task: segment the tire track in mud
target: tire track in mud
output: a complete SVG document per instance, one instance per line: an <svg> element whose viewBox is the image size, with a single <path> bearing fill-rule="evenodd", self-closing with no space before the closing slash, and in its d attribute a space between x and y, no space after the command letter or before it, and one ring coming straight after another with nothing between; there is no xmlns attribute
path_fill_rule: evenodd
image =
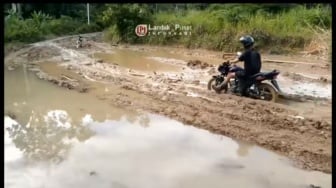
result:
<svg viewBox="0 0 336 188"><path fill-rule="evenodd" d="M178 77L173 79L166 75L152 75L140 77L133 75L126 70L118 66L103 63L81 64L74 62L64 62L72 67L69 71L80 74L82 78L77 80L80 84L75 84L70 87L66 84L56 83L60 86L81 91L79 88L86 84L86 88L97 87L94 83L87 80L86 76L97 81L102 81L118 88L117 90L110 94L95 93L95 91L85 90L89 95L93 95L101 100L105 100L115 106L120 106L131 109L135 108L167 116L171 118L193 126L208 130L214 133L220 134L244 141L251 142L286 156L294 160L298 166L307 169L316 170L331 173L331 124L327 121L309 118L300 119L295 117L297 113L288 109L282 105L224 94L219 95L202 88L199 83L195 83L190 80L182 78L178 81ZM55 80L59 80L61 77L48 77L48 71L45 76L40 77L56 84ZM199 95L194 97L187 96L189 91L195 92ZM39 69L35 63L32 67ZM64 79L61 83L66 82L70 82ZM198 74L193 70L192 74Z"/></svg>

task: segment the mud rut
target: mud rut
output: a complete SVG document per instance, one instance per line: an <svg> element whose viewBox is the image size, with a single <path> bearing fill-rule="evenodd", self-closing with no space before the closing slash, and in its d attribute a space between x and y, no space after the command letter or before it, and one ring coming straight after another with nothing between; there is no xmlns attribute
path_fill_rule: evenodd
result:
<svg viewBox="0 0 336 188"><path fill-rule="evenodd" d="M331 121L323 120L306 117L297 117L297 112L290 110L284 105L245 98L224 94L218 94L208 91L206 85L199 75L207 75L212 72L215 66L196 62L185 64L172 61L166 62L182 67L183 71L171 73L146 73L122 67L115 63L106 62L100 59L94 59L92 53L97 52L108 52L116 48L99 41L99 34L83 35L91 40L84 41L85 46L81 49L75 49L75 37L64 37L48 41L36 43L9 54L5 58L5 62L9 70L15 69L23 63L40 78L66 88L84 92L107 102L114 106L132 109L137 109L159 114L175 119L184 123L247 142L251 142L291 158L297 166L305 169L322 171L331 174ZM106 85L115 89L109 92L101 92ZM298 98L290 95L286 98ZM145 47L136 50L147 50Z"/></svg>

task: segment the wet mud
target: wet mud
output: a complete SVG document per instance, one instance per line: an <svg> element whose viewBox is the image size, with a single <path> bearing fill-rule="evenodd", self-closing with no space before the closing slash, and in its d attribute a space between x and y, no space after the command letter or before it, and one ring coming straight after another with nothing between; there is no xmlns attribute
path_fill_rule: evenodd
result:
<svg viewBox="0 0 336 188"><path fill-rule="evenodd" d="M126 50L123 46L113 46L105 44L96 39L89 39L95 35L86 38L89 45L79 49L72 48L71 44L69 39L61 39L32 44L26 48L21 49L6 56L5 63L9 70L15 69L22 64L35 73L40 78L62 87L84 93L110 104L128 109L141 109L149 112L166 116L189 125L258 145L288 157L294 161L296 165L305 169L323 171L331 174L331 98L297 95L286 95L283 100L303 101L310 104L314 101L325 101L323 105L317 106L329 115L322 119L317 115L300 114L300 110L292 107L287 103L273 103L225 94L220 94L207 90L206 83L216 71L214 70L223 60L217 52L212 53L197 51L198 56L192 51L171 48L169 52L178 56L184 55L184 61L169 61L169 65L173 65L180 68L173 70L167 70L163 67L148 68L144 71L124 66L121 58L106 60L93 54L98 53L116 53L115 49ZM146 52L148 57L155 55L151 52L161 48L146 46L129 46L127 50ZM283 75L295 81L302 79L293 74ZM104 91L105 86L113 86L114 90ZM331 78L331 72L327 81L321 81L328 85ZM195 57L202 57L208 60L195 60ZM140 59L139 64L146 64L145 59ZM284 64L283 72L288 71L288 66ZM329 72L323 69L322 77ZM273 67L270 63L264 67ZM162 49L167 52L167 47ZM304 73L309 72L309 68Z"/></svg>

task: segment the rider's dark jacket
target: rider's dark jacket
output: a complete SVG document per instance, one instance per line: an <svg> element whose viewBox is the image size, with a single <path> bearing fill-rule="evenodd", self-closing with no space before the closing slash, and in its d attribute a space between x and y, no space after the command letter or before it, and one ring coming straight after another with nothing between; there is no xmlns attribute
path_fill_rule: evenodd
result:
<svg viewBox="0 0 336 188"><path fill-rule="evenodd" d="M244 61L245 76L248 77L260 72L261 68L261 57L259 53L253 49L248 49L239 57L239 61Z"/></svg>

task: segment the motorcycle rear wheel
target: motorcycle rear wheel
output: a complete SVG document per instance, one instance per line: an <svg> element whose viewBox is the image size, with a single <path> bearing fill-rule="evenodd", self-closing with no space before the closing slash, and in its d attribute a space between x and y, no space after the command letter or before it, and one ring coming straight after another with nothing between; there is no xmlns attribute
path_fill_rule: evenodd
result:
<svg viewBox="0 0 336 188"><path fill-rule="evenodd" d="M263 100L272 102L276 102L276 101L278 98L278 94L274 88L270 85L266 83L262 83L258 85L258 87L260 94L260 99Z"/></svg>

